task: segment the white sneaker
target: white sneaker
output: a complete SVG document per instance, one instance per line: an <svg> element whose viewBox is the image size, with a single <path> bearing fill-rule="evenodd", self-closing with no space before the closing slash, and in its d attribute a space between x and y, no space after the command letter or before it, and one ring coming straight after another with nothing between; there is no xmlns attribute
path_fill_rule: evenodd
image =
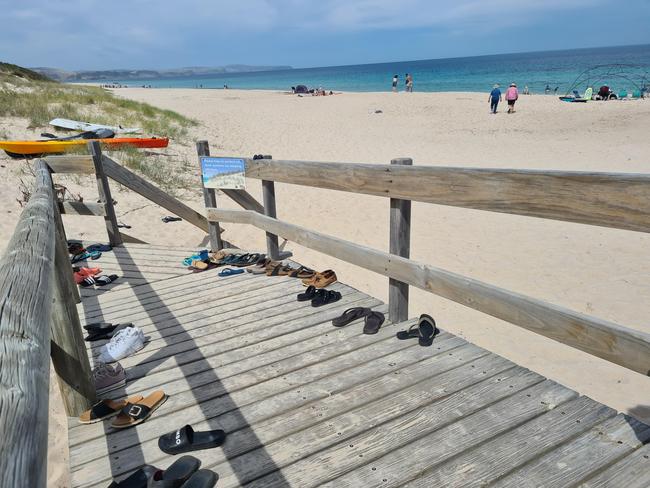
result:
<svg viewBox="0 0 650 488"><path fill-rule="evenodd" d="M138 351L144 347L144 335L141 329L137 327L130 327L121 330L111 338L111 340L100 349L100 355L96 361L106 363L112 363L124 358Z"/></svg>

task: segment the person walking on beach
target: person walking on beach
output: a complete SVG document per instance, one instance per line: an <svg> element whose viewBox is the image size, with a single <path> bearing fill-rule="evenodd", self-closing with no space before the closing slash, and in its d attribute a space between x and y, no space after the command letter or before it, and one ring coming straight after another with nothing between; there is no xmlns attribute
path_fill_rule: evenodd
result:
<svg viewBox="0 0 650 488"><path fill-rule="evenodd" d="M406 82L405 80L406 87L406 91L410 93L414 92L413 91L413 78L411 74L406 74Z"/></svg>
<svg viewBox="0 0 650 488"><path fill-rule="evenodd" d="M497 113L497 108L499 103L502 99L502 95L499 86L499 84L495 84L489 96L489 101L492 115Z"/></svg>
<svg viewBox="0 0 650 488"><path fill-rule="evenodd" d="M398 90L398 76L396 73L393 77L392 82L392 92L395 92L395 94Z"/></svg>
<svg viewBox="0 0 650 488"><path fill-rule="evenodd" d="M511 83L506 93L505 97L508 104L508 113L515 113L514 107L516 102L518 98L518 92L516 83Z"/></svg>

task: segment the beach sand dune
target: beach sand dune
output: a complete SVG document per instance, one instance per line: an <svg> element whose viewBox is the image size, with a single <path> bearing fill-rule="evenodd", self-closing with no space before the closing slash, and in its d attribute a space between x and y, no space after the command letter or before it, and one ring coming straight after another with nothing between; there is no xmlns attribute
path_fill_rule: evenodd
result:
<svg viewBox="0 0 650 488"><path fill-rule="evenodd" d="M271 153L276 159L377 163L388 164L393 157L412 157L415 165L430 165L629 172L650 172L649 101L568 104L546 95L521 97L515 114L490 115L486 93L348 93L324 97L300 97L266 91L163 89L119 89L116 94L177 111L201 122L191 136L209 140L213 156L248 156ZM570 223L426 204L413 203L411 258L429 264L650 333L650 235ZM650 422L650 379L641 375L420 290L411 288L410 314L431 313L441 327L620 410ZM377 249L388 250L389 199L276 183L277 212L278 218ZM118 217L134 227L126 232L148 242L195 247L205 244L205 234L185 223L162 224L159 218L167 212L130 193L114 188ZM386 301L388 279L288 242L296 259L311 267L335 269L340 280ZM5 244L18 217L16 176L7 159L1 159L0 186L3 208L12 210L0 222L0 240ZM264 232L241 225L225 224L225 238L242 247L265 248ZM106 239L102 219L65 217L70 236L83 232L87 238ZM167 152L180 164L189 162L199 184L195 147L172 144ZM69 180L66 184L93 201L92 180ZM183 198L200 211L203 199L198 192L186 192ZM248 179L248 190L261 201L261 183ZM218 196L218 206L237 208L225 195Z"/></svg>

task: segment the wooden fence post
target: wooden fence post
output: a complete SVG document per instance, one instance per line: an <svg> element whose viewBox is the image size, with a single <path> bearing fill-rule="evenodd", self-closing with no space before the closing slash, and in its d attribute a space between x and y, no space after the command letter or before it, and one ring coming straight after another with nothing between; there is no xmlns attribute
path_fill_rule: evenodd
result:
<svg viewBox="0 0 650 488"><path fill-rule="evenodd" d="M103 167L101 147L98 141L92 141L87 143L89 151L92 156L94 165L98 189L99 198L105 209L105 214L104 218L109 238L109 242L111 246L118 246L122 245L122 238L120 234L110 189Z"/></svg>
<svg viewBox="0 0 650 488"><path fill-rule="evenodd" d="M52 363L56 372L65 410L68 416L77 416L92 406L96 399L95 387L75 302L75 296L78 292L72 278L71 266L61 219L58 208L58 203L54 199L55 243L54 276L53 283L53 302L51 312L51 354Z"/></svg>
<svg viewBox="0 0 650 488"><path fill-rule="evenodd" d="M390 200L390 234L389 253L397 255L406 258L410 257L410 233L411 211L411 201L392 198ZM408 319L408 307L409 285L403 282L390 278L389 281L389 318L394 324ZM391 165L412 165L412 159L409 158L391 159Z"/></svg>
<svg viewBox="0 0 650 488"><path fill-rule="evenodd" d="M220 227L218 222L209 222L208 227L208 233L210 238L210 242L212 250L218 250L223 249L223 240L222 242ZM216 193L215 189L209 188L205 188L203 185L203 179L201 174L201 183L203 191L205 206L217 208ZM210 156L209 144L207 140L197 141L196 145L200 164L200 158Z"/></svg>
<svg viewBox="0 0 650 488"><path fill-rule="evenodd" d="M274 183L274 181L262 180L264 214L269 217L273 218L277 218L276 209L276 205ZM278 236L272 233L266 232L267 254L270 259L276 260L280 260L280 255L278 241Z"/></svg>

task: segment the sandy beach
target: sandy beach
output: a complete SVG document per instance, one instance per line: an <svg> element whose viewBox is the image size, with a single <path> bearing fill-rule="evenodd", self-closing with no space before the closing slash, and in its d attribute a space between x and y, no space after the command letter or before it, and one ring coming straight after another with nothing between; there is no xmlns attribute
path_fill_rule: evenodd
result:
<svg viewBox="0 0 650 488"><path fill-rule="evenodd" d="M497 115L490 115L487 93L347 93L324 97L303 97L268 91L127 88L115 90L115 94L176 111L199 121L189 139L208 139L213 155L250 157L261 152L277 159L376 163L387 164L392 158L411 157L416 165L458 166L650 173L650 103L646 100L568 104L549 96L522 96L513 115L506 114L502 103ZM423 262L650 333L650 236L642 233L441 206L413 203L411 258ZM614 408L650 423L650 379L641 375L420 290L411 288L410 317L426 312L436 318L439 326ZM387 252L388 248L389 199L280 184L276 184L277 212L281 219ZM205 234L185 222L164 224L159 219L168 212L114 184L117 218L133 227L126 233L148 242L197 248L206 244ZM319 269L333 268L341 281L386 301L389 279L288 242L286 247L298 262ZM4 249L20 213L19 162L2 155L0 159L0 199L4 215L0 222L0 244ZM196 189L181 192L182 199L200 211L204 205L199 189L198 164L194 145L172 143L167 151L170 164L182 164L195 175ZM103 220L65 216L67 235L106 241ZM264 233L246 226L225 224L224 238L243 248L265 249ZM59 469L65 462L65 428L52 441L51 486L66 486ZM97 198L92 177L71 177L58 180L90 202ZM37 136L42 130L28 130L21 119L2 119L0 128L8 137ZM247 190L261 201L261 183L248 179ZM218 206L237 208L225 195L219 195ZM51 407L61 413L61 406L51 399Z"/></svg>

